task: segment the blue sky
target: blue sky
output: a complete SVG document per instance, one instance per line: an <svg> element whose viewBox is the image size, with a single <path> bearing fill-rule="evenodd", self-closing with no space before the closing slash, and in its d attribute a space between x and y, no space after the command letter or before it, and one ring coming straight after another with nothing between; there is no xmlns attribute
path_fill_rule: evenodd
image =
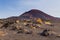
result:
<svg viewBox="0 0 60 40"><path fill-rule="evenodd" d="M26 11L28 11L32 9L36 9L41 10L46 13L53 16L58 17L60 17L60 0L0 0L0 18L6 18L12 16L18 16L25 12Z"/></svg>

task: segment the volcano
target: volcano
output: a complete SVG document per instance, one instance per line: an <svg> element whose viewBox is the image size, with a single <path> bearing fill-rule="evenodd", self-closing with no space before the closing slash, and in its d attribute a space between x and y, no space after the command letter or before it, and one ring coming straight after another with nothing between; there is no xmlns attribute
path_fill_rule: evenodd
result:
<svg viewBox="0 0 60 40"><path fill-rule="evenodd" d="M36 18L40 18L44 20L56 20L56 18L45 13L41 11L36 9L32 9L32 10L26 12L19 16L21 19L29 19L33 18L31 19Z"/></svg>
<svg viewBox="0 0 60 40"><path fill-rule="evenodd" d="M14 19L12 20L21 19L30 19L39 18L43 20L50 20L55 22L59 22L60 18L54 17L43 12L43 11L35 9L31 9L33 10L30 10L24 13L19 16L15 17L17 16L10 17L6 19Z"/></svg>

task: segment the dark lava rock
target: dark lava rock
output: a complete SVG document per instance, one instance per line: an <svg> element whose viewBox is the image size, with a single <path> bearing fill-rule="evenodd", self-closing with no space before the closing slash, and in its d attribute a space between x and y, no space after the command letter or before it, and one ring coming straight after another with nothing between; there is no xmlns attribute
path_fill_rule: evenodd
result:
<svg viewBox="0 0 60 40"><path fill-rule="evenodd" d="M42 33L40 33L40 35L45 36L49 36L48 30L49 32L50 30L45 29L45 31L44 29Z"/></svg>

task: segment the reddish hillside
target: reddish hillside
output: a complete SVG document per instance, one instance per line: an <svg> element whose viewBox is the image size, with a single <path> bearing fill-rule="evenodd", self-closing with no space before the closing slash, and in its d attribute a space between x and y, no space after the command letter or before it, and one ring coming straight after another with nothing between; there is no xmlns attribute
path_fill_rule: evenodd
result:
<svg viewBox="0 0 60 40"><path fill-rule="evenodd" d="M54 17L47 14L41 11L36 9L33 9L29 11L24 13L20 16L18 17L25 19L36 18L40 18L44 20L48 19L46 20L51 20L56 19Z"/></svg>

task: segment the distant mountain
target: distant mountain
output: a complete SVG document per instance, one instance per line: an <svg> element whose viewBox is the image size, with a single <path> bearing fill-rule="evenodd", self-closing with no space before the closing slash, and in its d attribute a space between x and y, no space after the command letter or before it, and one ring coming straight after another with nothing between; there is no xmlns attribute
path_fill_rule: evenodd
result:
<svg viewBox="0 0 60 40"><path fill-rule="evenodd" d="M10 17L6 19L12 20L21 19L29 19L40 18L44 20L45 20L58 21L59 23L60 18L57 18L49 15L41 11L36 9L32 9L32 10L26 12L21 15L16 17L17 16Z"/></svg>
<svg viewBox="0 0 60 40"><path fill-rule="evenodd" d="M29 11L24 13L18 17L22 18L20 19L25 19L36 18L40 18L44 20L47 20L45 19L50 20L54 20L56 18L54 17L49 15L41 11L36 9L33 9Z"/></svg>

